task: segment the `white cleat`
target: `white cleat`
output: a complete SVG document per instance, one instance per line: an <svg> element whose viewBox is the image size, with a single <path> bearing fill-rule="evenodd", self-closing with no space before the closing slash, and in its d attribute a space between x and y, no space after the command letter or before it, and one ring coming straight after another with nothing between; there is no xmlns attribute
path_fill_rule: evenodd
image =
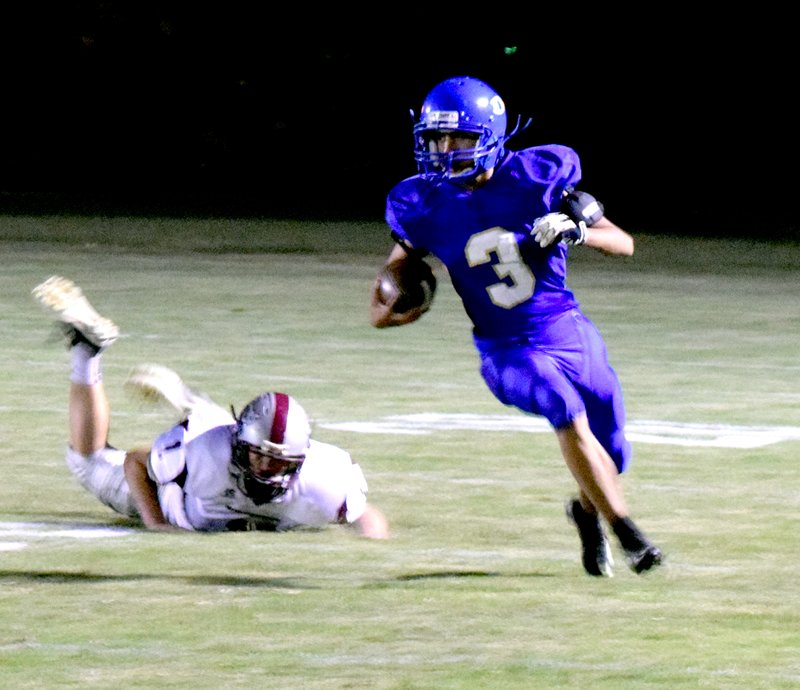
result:
<svg viewBox="0 0 800 690"><path fill-rule="evenodd" d="M205 429L217 426L233 424L236 420L233 415L206 396L189 388L175 371L157 364L142 364L133 369L124 385L128 393L143 401L151 403L166 403L180 413L183 417L192 419L192 429L201 433Z"/></svg>
<svg viewBox="0 0 800 690"><path fill-rule="evenodd" d="M134 368L125 383L125 389L143 401L154 403L165 402L183 414L189 414L200 404L208 404L208 400L188 387L176 372L164 366L153 364L143 364Z"/></svg>
<svg viewBox="0 0 800 690"><path fill-rule="evenodd" d="M64 326L64 332L71 346L82 341L87 343L98 351L105 349L115 342L119 335L119 329L114 322L100 315L90 303L81 290L72 280L59 276L52 276L32 290L33 296L44 309L49 312Z"/></svg>

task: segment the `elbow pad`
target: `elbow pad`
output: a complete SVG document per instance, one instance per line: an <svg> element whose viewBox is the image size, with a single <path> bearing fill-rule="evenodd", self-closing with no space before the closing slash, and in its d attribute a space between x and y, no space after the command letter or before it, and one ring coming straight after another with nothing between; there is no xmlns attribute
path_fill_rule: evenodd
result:
<svg viewBox="0 0 800 690"><path fill-rule="evenodd" d="M604 214L604 206L590 194L586 192L575 190L572 186L568 186L565 190L561 202L561 206L560 210L578 225L582 222L589 228L600 219Z"/></svg>

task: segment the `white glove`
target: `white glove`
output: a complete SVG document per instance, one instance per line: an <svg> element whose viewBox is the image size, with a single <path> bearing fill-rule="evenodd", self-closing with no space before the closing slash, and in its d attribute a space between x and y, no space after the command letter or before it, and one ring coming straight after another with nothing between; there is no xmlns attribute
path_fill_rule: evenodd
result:
<svg viewBox="0 0 800 690"><path fill-rule="evenodd" d="M584 244L586 237L586 224L582 220L577 224L564 213L554 212L546 215L535 220L530 234L534 236L535 241L539 243L541 247L546 247L556 241L563 241L567 244L576 245Z"/></svg>

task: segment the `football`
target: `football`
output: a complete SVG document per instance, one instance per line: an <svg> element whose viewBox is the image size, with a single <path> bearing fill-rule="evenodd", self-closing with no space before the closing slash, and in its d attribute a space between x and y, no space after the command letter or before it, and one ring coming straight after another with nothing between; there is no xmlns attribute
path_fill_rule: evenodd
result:
<svg viewBox="0 0 800 690"><path fill-rule="evenodd" d="M419 308L426 312L430 309L436 290L436 278L428 262L421 259L410 258L401 262L395 261L388 264L382 268L378 275L380 297L384 304L392 305L392 311L402 313L414 308Z"/></svg>

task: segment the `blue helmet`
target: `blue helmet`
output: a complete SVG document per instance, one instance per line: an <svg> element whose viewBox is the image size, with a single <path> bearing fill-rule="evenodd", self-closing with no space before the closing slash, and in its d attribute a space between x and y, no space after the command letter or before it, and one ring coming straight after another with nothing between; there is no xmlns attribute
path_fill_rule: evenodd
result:
<svg viewBox="0 0 800 690"><path fill-rule="evenodd" d="M496 165L503 152L503 145L516 131L506 136L507 120L505 103L498 93L483 81L467 76L448 78L433 88L424 100L419 119L414 126L414 155L420 175L425 177L454 179L468 181ZM460 134L476 139L473 148L441 152L437 144L443 132Z"/></svg>

